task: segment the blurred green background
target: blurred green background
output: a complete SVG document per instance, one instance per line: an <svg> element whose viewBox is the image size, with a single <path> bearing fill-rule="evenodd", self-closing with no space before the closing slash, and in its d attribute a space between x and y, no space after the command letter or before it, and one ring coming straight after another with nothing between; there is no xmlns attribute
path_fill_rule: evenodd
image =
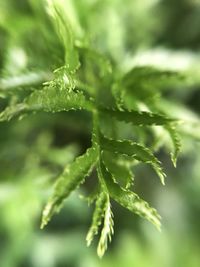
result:
<svg viewBox="0 0 200 267"><path fill-rule="evenodd" d="M162 233L157 232L153 226L112 203L115 222L113 241L103 259L98 259L96 253L96 244L89 248L86 247L85 236L90 223L92 209L81 197L87 190L86 186L81 187L78 193L72 194L61 211L44 230L39 230L42 209L51 191L54 178L60 173L64 166L87 148L90 141L88 119L84 113L69 112L56 115L40 114L31 116L22 120L0 123L0 267L7 267L152 267L158 266L167 267L200 267L200 176L200 144L194 140L183 138L183 151L178 161L178 167L174 169L168 157L161 151L160 158L163 162L168 176L166 186L161 187L149 169L142 166L135 170L137 192L157 208L162 217ZM153 64L174 69L186 69L199 80L198 75L200 68L200 1L196 0L100 0L78 0L73 2L79 12L81 22L90 33L96 46L110 56L114 62L121 62L121 68L127 69L136 63ZM12 91L12 84L18 83L17 76L26 73L31 81L34 72L34 83L44 82L49 72L62 64L62 48L58 42L43 9L42 0L0 0L0 89L0 110L6 106L8 100L4 97L5 89L9 91L10 100L15 101ZM170 91L170 97L180 101L199 115L200 109L200 92L198 86L188 86L177 92ZM27 94L22 89L21 94Z"/></svg>

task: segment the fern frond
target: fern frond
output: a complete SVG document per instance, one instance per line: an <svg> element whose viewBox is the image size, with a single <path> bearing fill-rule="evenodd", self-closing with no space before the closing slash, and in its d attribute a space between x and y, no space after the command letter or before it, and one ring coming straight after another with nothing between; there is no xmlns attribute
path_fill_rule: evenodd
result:
<svg viewBox="0 0 200 267"><path fill-rule="evenodd" d="M79 157L77 157L75 161L65 168L64 172L61 175L57 180L54 187L54 191L52 196L50 198L45 208L44 208L42 220L41 227L42 228L47 224L55 212L59 210L64 200L68 197L70 193L76 189L84 180L86 176L88 176L95 165L97 161L98 157L97 149L96 147L92 147L87 150L85 154Z"/></svg>
<svg viewBox="0 0 200 267"><path fill-rule="evenodd" d="M105 192L100 192L98 196L95 205L95 209L93 213L92 223L90 227L86 237L87 245L88 246L90 246L91 243L94 237L94 236L98 234L99 228L102 222L106 208L107 202L107 196Z"/></svg>
<svg viewBox="0 0 200 267"><path fill-rule="evenodd" d="M173 71L164 70L160 67L146 66L136 66L136 57L130 58L131 51L130 47L137 50L137 40L132 41L126 33L136 29L129 24L123 25L124 20L128 22L134 8L133 1L129 0L127 6L131 10L121 9L121 1L63 0L36 0L20 1L20 5L14 5L15 0L6 0L4 4L0 4L0 26L0 40L2 39L0 46L0 69L2 76L0 80L0 121L8 121L15 117L21 119L23 116L38 112L45 112L52 113L78 110L78 112L71 112L66 116L48 116L50 120L47 125L48 134L40 139L40 128L33 126L43 124L43 119L38 116L36 120L25 121L25 132L21 130L24 124L18 126L8 136L14 134L13 140L21 134L20 141L28 139L33 127L35 132L39 137L35 147L26 161L27 166L23 171L38 167L46 170L42 163L53 164L52 168L47 165L48 173L55 167L64 167L65 153L53 147L59 138L56 134L58 124L60 132L70 128L64 141L69 141L84 134L84 139L80 138L81 148L85 147L84 140L90 141L92 145L83 155L79 156L72 162L77 153L71 152L70 162L57 178L52 192L43 211L41 229L49 222L54 214L59 211L67 197L83 183L94 168L99 182L93 184L89 194L83 198L90 204L95 202L95 206L92 221L86 239L88 247L96 235L100 235L97 251L98 255L102 258L113 233L113 217L111 209L111 203L112 199L128 210L146 219L160 229L160 217L155 209L151 207L132 190L134 177L133 172L136 164L147 163L156 173L164 185L165 174L161 163L154 153L161 147L171 151L172 163L176 166L177 157L180 150L180 139L176 130L177 122L176 117L184 120L185 124L180 127L179 132L200 140L200 121L199 117L178 105L173 100L174 94L170 95L168 102L168 93L162 97L162 92L166 89L174 88L183 84L183 75ZM32 158L37 152L40 159L32 162ZM143 40L143 35L139 34L139 39ZM6 131L13 130L12 125ZM8 142L9 147L14 142Z"/></svg>
<svg viewBox="0 0 200 267"><path fill-rule="evenodd" d="M173 82L179 80L183 78L181 74L174 71L164 70L160 70L154 67L150 66L138 66L140 67L135 67L131 69L128 73L126 73L122 79L122 85L123 83L126 88L129 88L135 91L134 87L138 89L137 92L139 95L141 92L141 90L150 89L154 89L151 91L149 90L149 94L154 94L157 89L158 91L158 88L165 87L171 83L169 82Z"/></svg>
<svg viewBox="0 0 200 267"><path fill-rule="evenodd" d="M161 164L159 161L148 148L145 147L140 144L136 143L126 140L117 140L109 139L101 135L101 140L100 138L101 145L104 150L107 150L116 153L122 154L133 157L139 161L147 163L151 165L156 172L160 178L160 179L163 185L164 183L164 179L166 175L165 174L162 169Z"/></svg>
<svg viewBox="0 0 200 267"><path fill-rule="evenodd" d="M175 121L175 119L168 118L167 116L162 115L144 111L133 111L124 110L122 111L116 110L105 109L101 111L105 114L115 118L120 121L125 121L123 122L131 123L134 125L142 126L153 125L165 125L167 124Z"/></svg>
<svg viewBox="0 0 200 267"><path fill-rule="evenodd" d="M70 92L63 90L59 90L59 88L49 88L47 87L42 90L33 92L24 102L26 103L30 111L34 110L32 111L42 110L48 112L57 112L64 111L81 109L85 109L91 111L93 108L93 103L87 100L82 92L76 92L70 91Z"/></svg>
<svg viewBox="0 0 200 267"><path fill-rule="evenodd" d="M60 90L56 88L50 88L46 87L41 90L35 91L29 96L21 103L16 105L8 106L0 115L0 121L4 121L12 119L13 117L17 117L21 115L26 114L31 112L42 111L55 113L56 112L85 109L90 111L93 110L93 105L91 101L87 100L82 92L76 92L71 91L69 92L64 90Z"/></svg>
<svg viewBox="0 0 200 267"><path fill-rule="evenodd" d="M161 227L160 221L160 217L155 209L150 207L148 203L143 200L135 193L129 190L126 190L120 187L113 179L111 175L107 169L106 168L103 162L101 162L101 174L104 180L109 192L110 196L117 202L122 206L132 212L146 219L152 223L160 230L160 225Z"/></svg>
<svg viewBox="0 0 200 267"><path fill-rule="evenodd" d="M108 241L111 242L111 239L114 232L113 226L114 226L113 218L113 214L112 214L110 202L108 193L106 196L106 204L105 209L104 220L103 229L102 229L100 238L97 249L97 253L100 258L102 257L107 249L108 243Z"/></svg>
<svg viewBox="0 0 200 267"><path fill-rule="evenodd" d="M162 70L156 68L151 66L138 66L140 67L135 67L118 79L112 88L112 93L116 101L118 108L126 107L130 109L136 109L137 107L138 101L147 102L149 101L151 104L160 97L161 89L168 88L171 84L175 85L175 82L182 81L183 77L181 74L174 71Z"/></svg>
<svg viewBox="0 0 200 267"><path fill-rule="evenodd" d="M175 167L176 167L177 159L179 153L181 149L181 141L175 126L174 126L170 125L172 126L167 126L165 127L169 134L173 144L173 152L171 152L171 159Z"/></svg>

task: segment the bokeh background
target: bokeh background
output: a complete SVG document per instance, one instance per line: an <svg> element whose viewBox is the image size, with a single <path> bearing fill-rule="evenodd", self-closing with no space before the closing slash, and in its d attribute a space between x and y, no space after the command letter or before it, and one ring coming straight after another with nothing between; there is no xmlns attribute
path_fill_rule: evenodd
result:
<svg viewBox="0 0 200 267"><path fill-rule="evenodd" d="M86 247L85 237L90 223L93 207L88 207L87 202L81 198L87 191L87 187L82 187L67 200L63 209L49 224L43 231L39 229L42 209L52 188L53 181L62 168L90 145L88 118L81 114L70 112L66 114L53 115L43 114L33 115L22 120L0 123L0 267L7 267L153 267L157 266L168 267L200 267L200 146L198 141L193 138L183 138L183 151L179 158L177 168L174 169L167 155L161 150L159 157L163 162L168 175L165 187L161 186L145 166L135 169L136 178L135 185L141 196L157 208L162 217L162 233L158 232L152 225L112 203L115 222L113 241L103 259L98 259L96 252L96 242L90 248ZM96 45L106 53L110 51L114 61L121 62L122 69L139 64L152 64L160 67L188 71L196 82L176 91L170 90L170 97L179 101L198 115L200 111L200 82L200 0L100 0L74 1L81 12L80 19L94 37ZM20 80L15 77L23 77L24 73L28 74L28 82L40 83L44 81L49 72L62 64L61 55L62 49L49 29L51 27L45 16L42 0L0 0L0 107L2 111L8 102L4 97L5 88L11 92L13 102L15 100L12 91L12 84L16 85ZM198 140L200 134L197 129L189 129Z"/></svg>

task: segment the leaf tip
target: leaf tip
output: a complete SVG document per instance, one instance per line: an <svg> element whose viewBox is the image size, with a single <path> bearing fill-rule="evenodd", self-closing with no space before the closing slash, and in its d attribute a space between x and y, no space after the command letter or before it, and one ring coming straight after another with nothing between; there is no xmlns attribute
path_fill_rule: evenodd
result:
<svg viewBox="0 0 200 267"><path fill-rule="evenodd" d="M175 155L171 153L171 160L173 164L173 165L176 169L177 165L177 156L175 156Z"/></svg>
<svg viewBox="0 0 200 267"><path fill-rule="evenodd" d="M165 180L166 174L162 171L161 173L161 170L158 174L160 178L161 184L164 185L165 185Z"/></svg>
<svg viewBox="0 0 200 267"><path fill-rule="evenodd" d="M42 218L41 222L40 229L45 229L43 228L47 225L51 218L53 210L53 204L52 202L48 202L43 211Z"/></svg>
<svg viewBox="0 0 200 267"><path fill-rule="evenodd" d="M90 231L89 231L86 237L86 244L88 248L91 244L93 239L93 236Z"/></svg>

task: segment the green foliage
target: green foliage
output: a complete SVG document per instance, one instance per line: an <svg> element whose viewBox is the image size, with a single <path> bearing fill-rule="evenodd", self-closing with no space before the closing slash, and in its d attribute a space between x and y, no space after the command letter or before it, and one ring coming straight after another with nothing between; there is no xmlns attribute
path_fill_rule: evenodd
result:
<svg viewBox="0 0 200 267"><path fill-rule="evenodd" d="M91 243L95 235L97 235L99 230L100 224L101 226L102 219L104 216L104 214L106 207L107 196L106 193L102 192L97 196L96 195L97 199L95 205L95 210L93 214L93 217L91 226L89 230L86 239L88 247Z"/></svg>
<svg viewBox="0 0 200 267"><path fill-rule="evenodd" d="M113 229L113 221L112 217L113 217L109 198L109 194L104 192L101 192L98 197L97 197L95 210L93 215L92 224L89 230L86 239L88 247L89 246L93 240L94 236L98 234L99 228L102 222L103 217L104 219L103 226L97 250L99 257L102 257L107 247L108 240L111 241L111 237L114 232Z"/></svg>
<svg viewBox="0 0 200 267"><path fill-rule="evenodd" d="M164 184L164 179L165 175L163 171L160 163L158 160L147 147L145 147L140 144L132 142L127 140L123 141L119 140L114 140L108 139L102 136L100 140L103 150L107 150L111 152L129 156L134 158L138 160L139 161L151 164L152 166L155 170L160 178L162 183Z"/></svg>
<svg viewBox="0 0 200 267"><path fill-rule="evenodd" d="M38 111L42 112L55 113L63 111L78 111L76 119L80 121L85 115L84 128L90 128L91 147L82 155L77 157L73 162L67 164L62 173L58 176L52 193L43 212L41 227L43 228L61 208L65 199L84 182L86 177L90 175L92 170L96 170L98 180L96 185L98 189L93 195L92 200L96 200L92 223L86 238L88 246L92 241L96 234L103 223L97 251L98 255L102 258L113 233L113 218L110 201L113 200L131 212L151 222L160 230L160 217L155 209L136 194L133 182L133 172L135 164L147 163L156 171L163 185L165 176L162 165L156 155L156 147L158 128L163 133L167 133L170 138L164 141L159 148L171 149L171 156L174 166L181 146L177 127L180 133L185 132L177 112L170 112L162 92L170 87L177 87L184 83L183 76L176 72L161 69L150 66L134 67L126 71L121 66L121 57L117 57L119 47L115 50L108 45L112 34L105 22L101 20L98 26L109 32L106 38L99 37L93 23L92 16L97 17L97 12L90 17L84 16L83 6L87 10L93 10L96 6L88 1L68 1L55 0L51 1L42 1L42 15L37 18L31 13L29 19L31 24L23 32L17 31L15 35L9 26L0 21L2 27L6 29L13 47L18 47L29 63L18 64L17 74L24 75L20 82L10 86L7 78L12 77L8 67L14 62L13 58L5 60L4 67L4 78L0 83L0 94L7 102L7 106L0 114L0 121L8 121L15 117L31 116ZM47 47L38 44L36 55L34 44L29 45L26 34L28 30L33 28L46 41ZM41 64L38 63L38 71L42 69L43 73L48 73L44 77L48 77L42 85L43 79L26 79L33 67L37 66L35 55L41 60ZM32 11L40 7L40 1L30 1L29 7ZM35 19L43 27L35 29L33 23ZM173 109L177 109L176 103L171 103ZM12 88L12 93L8 93L6 88ZM124 55L124 47L119 54ZM100 7L106 12L104 4ZM52 69L57 69L53 73Z"/></svg>
<svg viewBox="0 0 200 267"><path fill-rule="evenodd" d="M166 126L167 131L168 131L171 138L173 144L174 150L175 151L171 152L171 158L174 165L176 167L177 158L179 153L181 149L181 141L179 135L176 130L173 126L169 127L171 126Z"/></svg>
<svg viewBox="0 0 200 267"><path fill-rule="evenodd" d="M132 212L137 214L142 217L148 220L152 223L159 229L160 229L160 216L158 215L156 210L152 208L143 200L136 194L130 191L120 187L111 175L106 169L105 165L101 162L101 169L100 174L102 177L102 179L106 185L110 194L112 198L122 206Z"/></svg>
<svg viewBox="0 0 200 267"><path fill-rule="evenodd" d="M46 225L51 218L54 213L54 212L59 210L62 204L63 200L67 198L71 192L75 190L80 184L84 182L84 178L89 175L92 170L93 166L94 166L98 156L96 149L97 148L90 148L85 154L79 157L77 157L75 161L65 168L62 174L58 178L55 185L54 192L50 199L49 200L47 205L44 210L43 215L41 227L42 228Z"/></svg>
<svg viewBox="0 0 200 267"><path fill-rule="evenodd" d="M146 125L166 125L171 122L173 122L173 119L170 119L165 116L163 116L159 114L155 114L150 112L140 111L130 111L122 110L124 111L114 110L108 110L107 113L108 116L111 116L115 118L120 121L123 121L129 123L129 122L133 123L133 125L145 126ZM106 110L105 110L102 112L106 114Z"/></svg>
<svg viewBox="0 0 200 267"><path fill-rule="evenodd" d="M111 209L108 195L107 194L106 208L104 217L104 221L103 228L101 232L101 234L98 246L97 251L98 256L101 257L103 256L107 248L108 239L110 241L111 241L111 237L114 232L113 228L113 224L112 213Z"/></svg>
<svg viewBox="0 0 200 267"><path fill-rule="evenodd" d="M75 47L75 40L73 34L74 32L71 27L69 19L70 12L71 10L70 5L70 1L64 5L63 5L61 1L51 1L47 0L47 8L48 12L52 18L56 31L65 49L65 56L66 68L70 71L68 72L73 73L79 66L78 54Z"/></svg>

